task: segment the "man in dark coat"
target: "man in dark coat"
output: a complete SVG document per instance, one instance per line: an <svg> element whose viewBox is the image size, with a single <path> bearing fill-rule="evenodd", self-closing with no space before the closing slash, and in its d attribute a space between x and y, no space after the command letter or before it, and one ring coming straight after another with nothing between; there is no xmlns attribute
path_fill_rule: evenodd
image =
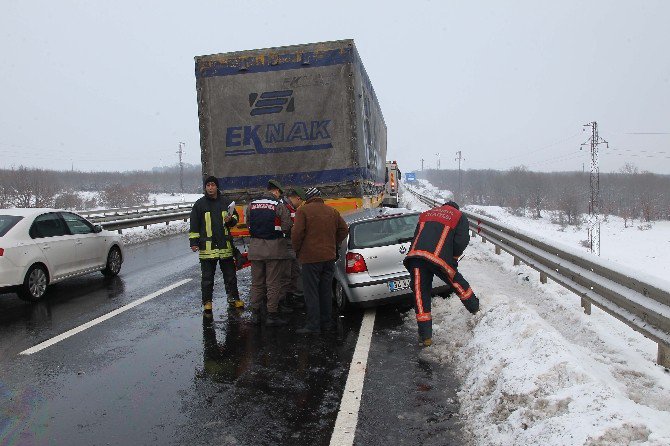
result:
<svg viewBox="0 0 670 446"><path fill-rule="evenodd" d="M295 331L300 334L318 333L322 330L327 331L332 329L332 285L336 252L340 244L346 237L348 233L348 227L337 210L326 205L317 188L311 188L306 191L306 202L296 212L295 220L291 234L292 244L298 259L301 264L303 284L307 314L306 326Z"/></svg>
<svg viewBox="0 0 670 446"><path fill-rule="evenodd" d="M450 284L467 310L473 314L479 310L479 301L468 283L458 271L458 260L469 243L468 223L467 219L460 211L456 203L449 201L443 205L424 212L420 215L410 249L404 261L404 265L410 273L411 287L414 293L415 299L414 303L421 346L431 346L432 339L431 295L433 276L436 275L446 283Z"/></svg>
<svg viewBox="0 0 670 446"><path fill-rule="evenodd" d="M235 209L229 209L231 202L220 195L218 188L218 178L209 175L204 182L205 195L197 200L191 211L189 238L191 250L199 253L202 277L201 283L202 299L205 313L211 314L214 280L217 262L222 271L228 303L232 308L242 308L245 304L240 300L237 285L236 268L233 253L233 240L229 230L236 225L239 218Z"/></svg>

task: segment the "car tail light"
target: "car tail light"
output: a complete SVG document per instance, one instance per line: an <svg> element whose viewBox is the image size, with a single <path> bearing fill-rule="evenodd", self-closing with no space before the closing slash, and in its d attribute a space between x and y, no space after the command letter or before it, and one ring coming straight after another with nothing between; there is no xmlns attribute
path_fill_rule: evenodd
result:
<svg viewBox="0 0 670 446"><path fill-rule="evenodd" d="M346 272L347 274L363 272L367 271L367 266L365 260L363 256L357 253L352 253L350 252L346 254Z"/></svg>
<svg viewBox="0 0 670 446"><path fill-rule="evenodd" d="M0 256L3 256L4 252L4 249L2 248L0 248Z"/></svg>

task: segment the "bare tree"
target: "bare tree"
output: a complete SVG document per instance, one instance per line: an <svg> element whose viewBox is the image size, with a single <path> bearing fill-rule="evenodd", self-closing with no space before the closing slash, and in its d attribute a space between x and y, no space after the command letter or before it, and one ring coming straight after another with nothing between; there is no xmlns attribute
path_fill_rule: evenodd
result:
<svg viewBox="0 0 670 446"><path fill-rule="evenodd" d="M101 194L101 199L105 206L116 208L142 205L148 201L148 193L146 187L139 184L123 185L119 183L116 183L105 189Z"/></svg>
<svg viewBox="0 0 670 446"><path fill-rule="evenodd" d="M54 205L56 208L60 208L74 210L79 210L84 209L84 201L82 197L79 193L70 190L64 192L60 194L55 198Z"/></svg>

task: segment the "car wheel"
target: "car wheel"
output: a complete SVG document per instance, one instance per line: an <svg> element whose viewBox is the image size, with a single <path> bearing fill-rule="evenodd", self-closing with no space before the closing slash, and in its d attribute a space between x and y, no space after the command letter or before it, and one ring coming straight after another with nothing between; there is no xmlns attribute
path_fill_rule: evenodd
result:
<svg viewBox="0 0 670 446"><path fill-rule="evenodd" d="M339 281L335 281L334 291L334 295L335 303L340 312L342 313L348 310L350 307L346 294L343 287Z"/></svg>
<svg viewBox="0 0 670 446"><path fill-rule="evenodd" d="M117 246L113 246L108 253L106 267L100 272L107 277L112 277L117 276L120 271L122 262L122 258L120 250Z"/></svg>
<svg viewBox="0 0 670 446"><path fill-rule="evenodd" d="M24 281L19 290L18 294L21 299L32 302L40 300L46 293L48 282L48 275L44 266L37 264L31 267L26 274Z"/></svg>

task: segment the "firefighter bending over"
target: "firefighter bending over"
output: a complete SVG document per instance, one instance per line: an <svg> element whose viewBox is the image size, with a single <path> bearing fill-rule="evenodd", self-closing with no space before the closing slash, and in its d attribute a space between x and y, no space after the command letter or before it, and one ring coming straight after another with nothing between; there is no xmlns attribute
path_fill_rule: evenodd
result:
<svg viewBox="0 0 670 446"><path fill-rule="evenodd" d="M465 279L458 271L458 260L469 243L468 223L466 217L460 212L459 207L456 203L450 201L442 205L421 213L410 249L404 261L404 265L410 273L411 287L415 297L414 303L421 346L430 346L432 341L431 294L433 278L435 274L446 283L451 285L463 304L470 313L475 314L479 309L479 301Z"/></svg>

